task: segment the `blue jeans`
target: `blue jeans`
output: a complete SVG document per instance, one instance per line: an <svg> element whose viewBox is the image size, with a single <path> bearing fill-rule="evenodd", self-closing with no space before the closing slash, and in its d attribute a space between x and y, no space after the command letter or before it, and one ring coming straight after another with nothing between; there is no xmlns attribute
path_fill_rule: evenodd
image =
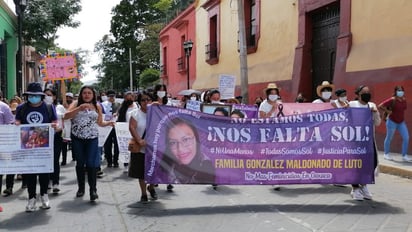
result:
<svg viewBox="0 0 412 232"><path fill-rule="evenodd" d="M405 121L404 121L400 123L396 123L389 119L386 122L386 130L387 128L386 136L384 142L384 152L385 154L389 154L390 148L390 144L396 130L398 130L402 138L402 154L403 156L407 155L409 140L409 136L408 129L406 125Z"/></svg>
<svg viewBox="0 0 412 232"><path fill-rule="evenodd" d="M83 167L96 168L100 167L101 156L100 155L98 147L98 138L92 139L81 139L77 138L74 136L72 136L72 151L75 155L76 161L76 167Z"/></svg>

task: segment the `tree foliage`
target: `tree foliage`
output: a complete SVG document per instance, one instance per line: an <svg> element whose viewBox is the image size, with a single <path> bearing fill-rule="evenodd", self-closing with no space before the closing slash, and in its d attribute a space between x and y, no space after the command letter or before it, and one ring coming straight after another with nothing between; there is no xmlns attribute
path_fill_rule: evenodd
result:
<svg viewBox="0 0 412 232"><path fill-rule="evenodd" d="M46 54L50 48L55 48L55 41L57 37L56 33L59 28L64 26L76 28L80 23L74 20L74 16L81 11L82 7L81 6L80 0L30 0L24 13L23 32L24 44L34 46L38 52Z"/></svg>
<svg viewBox="0 0 412 232"><path fill-rule="evenodd" d="M132 59L132 69L133 83L138 87L149 87L160 82L160 59L159 34L164 25L193 2L193 0L123 0L112 10L113 16L111 22L111 34L103 37L95 46L95 51L98 51L101 58L101 63L93 68L98 70L100 87L104 89L112 88L118 91L124 91L128 89L130 81L129 60L129 49L131 49Z"/></svg>

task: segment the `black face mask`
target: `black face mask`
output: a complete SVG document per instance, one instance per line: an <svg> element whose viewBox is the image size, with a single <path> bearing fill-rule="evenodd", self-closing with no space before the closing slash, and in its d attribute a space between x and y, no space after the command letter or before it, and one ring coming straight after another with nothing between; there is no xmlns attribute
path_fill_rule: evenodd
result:
<svg viewBox="0 0 412 232"><path fill-rule="evenodd" d="M360 95L361 100L367 103L369 102L371 98L371 94L369 93L364 93Z"/></svg>
<svg viewBox="0 0 412 232"><path fill-rule="evenodd" d="M73 100L66 100L67 104L71 105L69 104L71 104Z"/></svg>

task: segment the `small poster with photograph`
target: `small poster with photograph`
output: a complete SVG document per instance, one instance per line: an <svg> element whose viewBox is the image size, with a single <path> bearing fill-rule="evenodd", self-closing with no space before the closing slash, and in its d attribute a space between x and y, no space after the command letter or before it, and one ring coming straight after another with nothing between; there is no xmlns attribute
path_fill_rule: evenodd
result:
<svg viewBox="0 0 412 232"><path fill-rule="evenodd" d="M201 112L209 114L214 114L216 108L222 108L228 112L229 115L231 113L232 105L218 104L202 104L201 107Z"/></svg>

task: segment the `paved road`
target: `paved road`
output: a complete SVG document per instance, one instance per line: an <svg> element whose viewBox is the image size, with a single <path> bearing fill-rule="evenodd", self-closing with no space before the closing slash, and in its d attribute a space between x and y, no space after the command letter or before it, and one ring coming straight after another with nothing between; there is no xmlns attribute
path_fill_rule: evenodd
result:
<svg viewBox="0 0 412 232"><path fill-rule="evenodd" d="M269 186L220 186L215 191L211 186L199 185L176 185L174 193L166 193L164 184L158 187L159 200L143 205L137 202L140 196L136 181L127 177L122 169L104 169L106 175L98 181L98 192L101 199L95 204L89 203L87 194L83 199L74 197L77 190L74 171L74 162L62 168L61 193L57 196L50 195L52 208L48 210L41 210L31 213L23 212L27 201L27 192L20 189L20 182L16 182L15 193L9 197L0 197L0 203L5 210L0 215L0 231L121 231L160 231L175 232L210 231L222 232L235 231L243 232L294 231L412 231L412 179L381 173L377 179L377 183L368 187L374 195L374 201L355 202L350 197L350 187L337 187L330 185L290 185L282 187L280 191L275 191ZM382 167L388 168L395 167L405 171L412 170L412 164L388 161L381 161Z"/></svg>

